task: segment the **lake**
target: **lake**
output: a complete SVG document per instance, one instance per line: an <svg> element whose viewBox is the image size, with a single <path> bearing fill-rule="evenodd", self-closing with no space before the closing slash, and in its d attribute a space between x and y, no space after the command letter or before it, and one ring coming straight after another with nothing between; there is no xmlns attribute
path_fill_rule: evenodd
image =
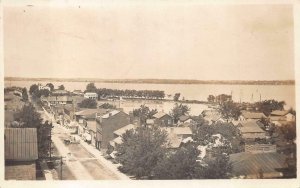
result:
<svg viewBox="0 0 300 188"><path fill-rule="evenodd" d="M264 100L273 99L286 102L285 108L287 109L291 107L295 108L295 85L224 85L202 84L146 84L124 83L104 83L96 82L95 84L97 88L124 89L147 90L161 90L165 91L166 96L171 94L172 96L176 93L181 93L180 100L183 96L187 100L197 100L206 101L209 94L215 95L224 94L232 94L233 100L237 102L256 102L260 100ZM52 82L56 88L57 87L63 84L67 90L72 91L78 89L84 91L88 82ZM14 86L25 87L29 88L32 84L38 83L34 81L5 81L5 87L10 86ZM160 108L165 109L168 113L168 111L174 104L171 102L166 102L162 104L147 104L148 106ZM189 104L189 105L194 113L198 113L200 109L204 109L208 106L201 104ZM140 103L135 104L131 104L128 108L139 107ZM124 103L122 106L126 108L126 102L122 102ZM45 85L48 82L38 82L40 83Z"/></svg>

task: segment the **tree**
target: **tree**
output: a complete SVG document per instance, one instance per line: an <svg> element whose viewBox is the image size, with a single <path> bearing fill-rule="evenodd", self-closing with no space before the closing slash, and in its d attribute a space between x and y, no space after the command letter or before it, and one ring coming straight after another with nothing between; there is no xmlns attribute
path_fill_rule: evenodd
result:
<svg viewBox="0 0 300 188"><path fill-rule="evenodd" d="M241 112L238 106L232 101L226 101L228 102L224 102L220 104L220 109L219 109L222 115L222 117L228 121L229 119L233 119L237 120L238 118L241 114Z"/></svg>
<svg viewBox="0 0 300 188"><path fill-rule="evenodd" d="M80 103L77 105L81 108L91 108L93 109L97 108L97 101L94 99L85 99Z"/></svg>
<svg viewBox="0 0 300 188"><path fill-rule="evenodd" d="M32 95L36 93L38 90L39 92L39 88L37 84L33 84L32 86L31 84L29 91L30 95Z"/></svg>
<svg viewBox="0 0 300 188"><path fill-rule="evenodd" d="M64 85L61 85L57 88L60 90L65 90L65 89Z"/></svg>
<svg viewBox="0 0 300 188"><path fill-rule="evenodd" d="M153 175L153 170L160 159L163 158L165 153L166 153L167 135L165 131L163 131L157 127L152 128L144 127L138 127L135 131L131 130L122 135L122 139L123 143L119 145L117 145L116 149L117 153L116 156L116 160L122 165L120 168L121 171L129 174L134 176L138 179L145 176L150 177Z"/></svg>
<svg viewBox="0 0 300 188"><path fill-rule="evenodd" d="M86 88L86 92L97 92L97 89L94 83L90 83L88 84L87 84Z"/></svg>
<svg viewBox="0 0 300 188"><path fill-rule="evenodd" d="M47 83L46 86L47 86L51 89L49 90L52 91L54 90L54 85L51 83Z"/></svg>
<svg viewBox="0 0 300 188"><path fill-rule="evenodd" d="M36 110L34 106L30 103L28 104L23 106L23 107L20 112L19 111L16 115L20 121L20 122L22 125L22 127L29 128L38 128L41 124L42 120L40 115Z"/></svg>
<svg viewBox="0 0 300 188"><path fill-rule="evenodd" d="M116 106L108 103L105 103L101 105L100 108L107 109L116 109Z"/></svg>
<svg viewBox="0 0 300 188"><path fill-rule="evenodd" d="M192 179L198 176L197 168L199 167L199 163L197 162L197 158L200 153L200 152L194 145L190 144L185 147L182 147L175 152L176 153L171 153L164 156L157 164L153 171L154 177L156 179Z"/></svg>
<svg viewBox="0 0 300 188"><path fill-rule="evenodd" d="M174 97L173 98L174 101L178 101L180 96L180 93L175 93Z"/></svg>
<svg viewBox="0 0 300 188"><path fill-rule="evenodd" d="M28 96L27 89L25 86L22 90L22 98L24 102L28 101Z"/></svg>
<svg viewBox="0 0 300 188"><path fill-rule="evenodd" d="M283 110L284 108L285 103L284 101L268 100L264 100L266 101L258 102L255 104L257 108L258 111L262 112L267 116L269 116L270 115L272 111L277 110Z"/></svg>
<svg viewBox="0 0 300 188"><path fill-rule="evenodd" d="M229 160L229 155L221 153L218 153L215 157L211 158L206 161L207 165L208 166L202 167L202 169L198 172L200 172L200 176L206 179L225 179L230 178L230 177L232 170L232 165Z"/></svg>
<svg viewBox="0 0 300 188"><path fill-rule="evenodd" d="M281 127L281 131L283 134L285 139L289 142L291 142L295 140L296 138L296 124L297 123L294 122L286 124Z"/></svg>
<svg viewBox="0 0 300 188"><path fill-rule="evenodd" d="M37 129L38 144L39 158L48 157L51 151L51 144L52 140L51 139L52 123L49 123L47 120L45 123L40 125Z"/></svg>
<svg viewBox="0 0 300 188"><path fill-rule="evenodd" d="M188 114L190 110L190 109L187 105L179 104L178 106L177 102L171 111L170 114L173 118L174 119L174 123L177 123L179 119L180 116L184 115L188 115Z"/></svg>
<svg viewBox="0 0 300 188"><path fill-rule="evenodd" d="M215 102L215 96L213 95L209 95L207 99L209 103L210 102L212 102L210 103Z"/></svg>
<svg viewBox="0 0 300 188"><path fill-rule="evenodd" d="M231 95L221 94L215 97L215 102L218 102L219 104L223 104L221 103L232 101L232 96Z"/></svg>
<svg viewBox="0 0 300 188"><path fill-rule="evenodd" d="M133 116L135 117L139 117L140 119L141 124L145 124L147 119L149 119L153 118L153 115L157 113L157 110L155 109L150 110L150 108L149 107L145 105L141 105L139 109L134 109L133 112Z"/></svg>

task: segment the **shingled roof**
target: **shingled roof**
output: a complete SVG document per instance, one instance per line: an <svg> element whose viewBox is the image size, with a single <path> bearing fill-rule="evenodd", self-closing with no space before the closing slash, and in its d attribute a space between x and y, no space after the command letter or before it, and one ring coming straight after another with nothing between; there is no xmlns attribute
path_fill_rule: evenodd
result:
<svg viewBox="0 0 300 188"><path fill-rule="evenodd" d="M276 110L271 112L271 116L284 116L290 112L288 111L280 110Z"/></svg>
<svg viewBox="0 0 300 188"><path fill-rule="evenodd" d="M38 159L38 152L37 137L37 133L36 128L6 128L5 131L5 160L16 161L33 161Z"/></svg>

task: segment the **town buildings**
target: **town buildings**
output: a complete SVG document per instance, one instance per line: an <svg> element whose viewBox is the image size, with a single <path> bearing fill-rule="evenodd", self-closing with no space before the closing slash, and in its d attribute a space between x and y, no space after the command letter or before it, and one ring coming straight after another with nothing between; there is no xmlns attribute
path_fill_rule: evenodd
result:
<svg viewBox="0 0 300 188"><path fill-rule="evenodd" d="M84 94L84 98L93 99L98 99L98 94L96 93L90 92L88 92Z"/></svg>

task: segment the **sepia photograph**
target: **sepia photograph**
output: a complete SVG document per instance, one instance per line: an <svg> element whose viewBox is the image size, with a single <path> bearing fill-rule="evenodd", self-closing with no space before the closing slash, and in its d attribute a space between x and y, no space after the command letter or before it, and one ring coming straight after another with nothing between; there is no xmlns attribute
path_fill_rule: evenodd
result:
<svg viewBox="0 0 300 188"><path fill-rule="evenodd" d="M177 180L274 179L297 179L296 106L295 29L294 4L268 3L264 4L236 3L211 4L194 1L154 1L150 2L130 1L104 1L91 3L80 1L42 1L2 2L3 56L3 119L2 123L3 139L4 181L116 180Z"/></svg>

